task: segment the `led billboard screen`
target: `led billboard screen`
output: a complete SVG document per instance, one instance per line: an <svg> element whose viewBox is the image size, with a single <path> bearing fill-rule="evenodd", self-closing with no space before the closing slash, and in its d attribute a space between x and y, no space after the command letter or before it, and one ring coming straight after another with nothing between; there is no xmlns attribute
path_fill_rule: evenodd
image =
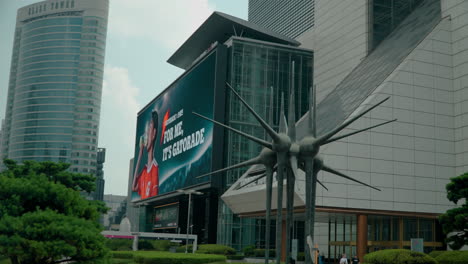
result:
<svg viewBox="0 0 468 264"><path fill-rule="evenodd" d="M175 204L167 205L156 207L154 209L154 218L153 229L178 228L178 216L179 208L178 203Z"/></svg>
<svg viewBox="0 0 468 264"><path fill-rule="evenodd" d="M216 56L216 52L213 52L172 84L149 104L138 114L137 121L134 162L132 188L132 201L144 199L171 192L188 186L209 182L210 177L195 178L200 175L211 171L212 161L213 124L192 114L193 111L213 119L214 107L214 99Z"/></svg>

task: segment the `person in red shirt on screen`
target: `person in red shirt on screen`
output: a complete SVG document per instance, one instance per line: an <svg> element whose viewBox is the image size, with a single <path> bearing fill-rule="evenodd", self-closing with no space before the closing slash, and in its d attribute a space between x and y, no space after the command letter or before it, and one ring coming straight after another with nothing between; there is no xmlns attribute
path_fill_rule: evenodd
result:
<svg viewBox="0 0 468 264"><path fill-rule="evenodd" d="M139 154L137 162L135 169L132 187L133 191L139 194L141 199L145 199L157 195L159 190L158 169L158 164L154 158L154 147L156 139L157 134L158 122L158 114L156 110L153 110L151 114L151 118L146 127L146 139L140 138L139 150ZM138 174L138 169L140 166L141 159L143 152L144 147L147 151L147 163Z"/></svg>

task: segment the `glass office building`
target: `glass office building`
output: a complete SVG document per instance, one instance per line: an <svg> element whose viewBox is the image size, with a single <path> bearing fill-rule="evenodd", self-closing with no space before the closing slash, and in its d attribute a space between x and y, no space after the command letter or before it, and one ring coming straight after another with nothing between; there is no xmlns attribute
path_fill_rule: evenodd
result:
<svg viewBox="0 0 468 264"><path fill-rule="evenodd" d="M266 120L272 110L272 126L278 128L282 93L286 106L290 92L294 92L297 107L296 114L298 118L307 112L309 91L313 85L312 74L313 54L310 50L299 48L297 41L237 18L215 11L171 57L168 62L187 71L173 83L179 82L202 67L209 58L216 58L214 94L215 94L213 118L218 121L260 138L266 138L264 131L255 120L253 116L229 90L226 86L227 82ZM190 229L198 236L198 243L215 243L228 245L240 250L246 246L255 244L264 245L265 221L261 219L239 218L219 198L248 168L213 175L210 182L185 187L198 190L204 194L192 196L192 212L188 213L188 195L172 192L134 202L137 207L145 207L133 217L132 222L138 222L139 231L170 232L175 233L179 229L181 234L186 231L187 215L192 215ZM259 145L226 130L216 125L211 146L213 150L213 170L223 168L251 158L258 155ZM153 228L156 215L155 211L166 206L178 206L177 225L166 228ZM212 93L205 87L198 87L195 81L188 85L204 94ZM294 78L295 85L291 88L291 78ZM270 103L270 97L273 92L273 103ZM238 36L235 32L242 32L242 36ZM209 78L207 73L203 78ZM194 174L188 171L187 175Z"/></svg>
<svg viewBox="0 0 468 264"><path fill-rule="evenodd" d="M108 1L48 0L20 8L17 17L11 66L3 141L2 156L21 162L27 160L64 162L71 163L71 170L76 172L95 173L99 121L108 11Z"/></svg>
<svg viewBox="0 0 468 264"><path fill-rule="evenodd" d="M296 104L296 116L300 117L308 111L308 99L309 88L313 85L312 76L313 55L311 51L247 39L233 37L228 43L228 71L227 80L248 103L266 120L271 110L273 113L273 126L278 129L281 100L281 94L284 94L284 104L288 112L288 98L291 91L295 92ZM221 201L219 205L218 218L218 243L230 245L239 250L249 245L264 245L265 220L240 218L231 212L227 206ZM264 130L236 97L226 97L226 124L234 128L260 138L267 138ZM227 133L225 137L225 167L256 157L263 147L234 133ZM222 191L227 190L248 168L230 171L226 173ZM291 89L291 75L294 79L295 87ZM270 105L270 97L272 91L274 104ZM293 74L292 67L293 61L295 65ZM272 226L272 233L276 228Z"/></svg>

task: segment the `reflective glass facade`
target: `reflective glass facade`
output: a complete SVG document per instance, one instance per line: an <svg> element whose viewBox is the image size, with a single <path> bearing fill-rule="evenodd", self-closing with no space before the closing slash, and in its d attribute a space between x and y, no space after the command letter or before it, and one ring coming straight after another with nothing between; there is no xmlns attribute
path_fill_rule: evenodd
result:
<svg viewBox="0 0 468 264"><path fill-rule="evenodd" d="M396 249L401 248L410 249L412 238L422 238L424 241L424 252L428 253L434 250L444 250L443 243L444 238L441 227L436 219L415 217L393 216L367 215L367 253L384 249ZM357 254L357 247L356 249L358 231L357 226L357 218L353 215L343 215L338 217L329 217L328 226L328 232L322 230L323 237L323 241L328 241L328 249L323 248L325 258L331 263L338 263L342 253L346 253L349 258Z"/></svg>
<svg viewBox="0 0 468 264"><path fill-rule="evenodd" d="M378 45L401 23L423 0L372 0L371 3L371 20L370 29L372 33L370 39L371 41L370 46L372 50Z"/></svg>
<svg viewBox="0 0 468 264"><path fill-rule="evenodd" d="M228 81L249 104L266 120L269 112L273 109L273 125L277 130L281 100L281 93L283 93L286 107L289 93L292 69L291 65L294 60L295 65L294 80L295 80L296 116L298 118L304 115L308 110L308 97L309 89L313 84L312 78L313 70L313 53L309 51L238 38L233 38L228 53ZM218 243L229 245L239 250L248 245L264 245L265 220L239 218L233 214L227 206L220 200L218 215ZM227 93L226 106L226 123L232 127L260 138L266 138L264 130L238 99ZM236 134L225 133L225 165L229 166L254 157L260 152L261 146ZM226 189L230 186L241 176L245 169L232 170L226 174L223 185ZM273 105L270 105L270 95L273 89ZM274 224L271 231L274 232Z"/></svg>
<svg viewBox="0 0 468 264"><path fill-rule="evenodd" d="M26 160L67 162L72 164L71 170L76 172L95 173L98 132L103 74L105 41L107 28L107 10L103 10L104 15L99 16L93 11L94 6L79 6L77 1L45 1L20 9L19 16L24 13L24 19L19 17L17 22L11 68L7 108L3 155L20 162ZM100 6L109 6L105 0L92 3Z"/></svg>

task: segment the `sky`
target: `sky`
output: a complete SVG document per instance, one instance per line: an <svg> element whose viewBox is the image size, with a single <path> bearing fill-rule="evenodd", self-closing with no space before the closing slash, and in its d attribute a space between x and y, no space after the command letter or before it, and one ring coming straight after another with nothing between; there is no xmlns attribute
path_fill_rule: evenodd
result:
<svg viewBox="0 0 468 264"><path fill-rule="evenodd" d="M110 0L110 6L107 37L99 136L99 147L106 147L106 161L104 165L105 189L104 194L127 195L127 189L129 169L129 160L133 157L134 151L136 117L138 111L156 96L181 74L183 70L165 62L177 49L203 22L214 11L220 11L240 18L247 19L248 0ZM4 119L15 23L17 9L23 6L38 2L37 0L0 0L0 119Z"/></svg>

